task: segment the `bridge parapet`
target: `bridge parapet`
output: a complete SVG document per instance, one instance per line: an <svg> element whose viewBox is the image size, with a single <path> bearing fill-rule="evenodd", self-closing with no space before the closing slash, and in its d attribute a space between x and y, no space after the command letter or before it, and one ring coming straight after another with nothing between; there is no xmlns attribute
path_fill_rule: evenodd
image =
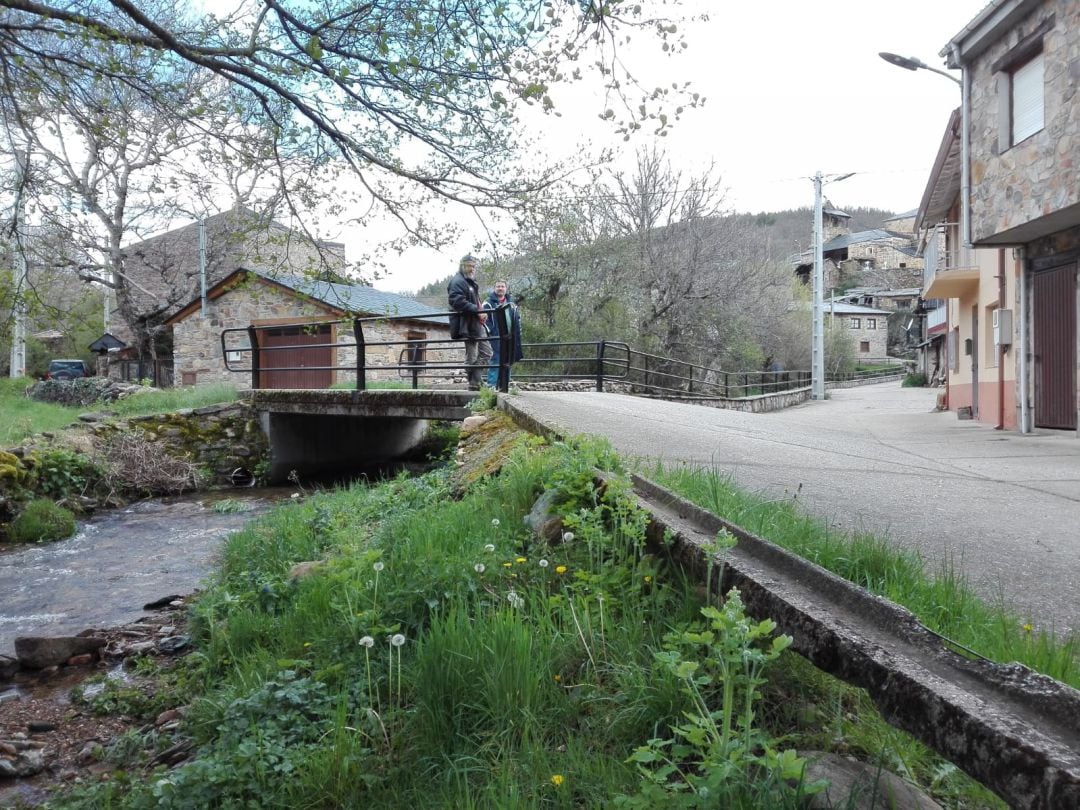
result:
<svg viewBox="0 0 1080 810"><path fill-rule="evenodd" d="M259 413L322 416L420 419L425 420L460 420L469 415L468 405L476 396L476 392L456 390L416 390L394 389L375 390L261 389L250 392L252 405Z"/></svg>

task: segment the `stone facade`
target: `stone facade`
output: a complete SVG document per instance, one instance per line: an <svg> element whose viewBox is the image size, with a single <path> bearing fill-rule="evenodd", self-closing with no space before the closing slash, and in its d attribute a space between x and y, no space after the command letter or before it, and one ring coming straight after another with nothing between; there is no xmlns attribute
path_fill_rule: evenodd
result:
<svg viewBox="0 0 1080 810"><path fill-rule="evenodd" d="M345 269L344 247L340 243L318 242L245 209L235 209L205 219L207 288L211 287L241 267L271 275L300 275L326 269L339 272ZM130 312L140 317L155 311L164 312L186 304L200 295L199 226L194 223L124 248L124 273L134 282L126 286ZM107 331L130 345L134 343L135 336L123 313L117 310L112 313Z"/></svg>
<svg viewBox="0 0 1080 810"><path fill-rule="evenodd" d="M856 360L881 359L888 357L887 346L888 328L887 324L888 312L866 308L865 311L853 312L831 311L827 304L825 310L830 319L827 323L830 327L844 329L853 341ZM851 306L844 309L857 309Z"/></svg>
<svg viewBox="0 0 1080 810"><path fill-rule="evenodd" d="M278 324L309 323L313 321L329 322L331 326L330 342L338 344L332 365L344 367L334 373L334 382L355 381L356 351L351 322L339 320L340 315L321 303L297 295L274 284L255 278L238 285L209 300L207 317L203 317L198 308L173 323L174 371L176 384L230 383L244 389L251 387L251 374L227 370L222 353L221 334L225 329ZM366 322L364 329L365 343L399 342L391 346L370 346L366 353L369 381L406 381L397 370L378 371L378 366L396 365L406 339L449 339L449 326L443 322L411 321ZM250 369L251 355L246 333L230 333L227 344L231 365ZM460 363L465 359L461 344L455 343L442 350L428 348L428 362ZM448 369L443 382L454 376Z"/></svg>
<svg viewBox="0 0 1080 810"><path fill-rule="evenodd" d="M1008 244L1008 239L993 239L1015 228L1044 218L1080 203L1080 180L1077 173L1080 156L1080 102L1076 95L1080 79L1080 3L1043 0L969 65L964 66L970 77L970 165L972 241L976 244L996 241ZM1041 36L1044 61L1044 128L1014 146L1008 143L1009 73L1012 55L1049 26Z"/></svg>

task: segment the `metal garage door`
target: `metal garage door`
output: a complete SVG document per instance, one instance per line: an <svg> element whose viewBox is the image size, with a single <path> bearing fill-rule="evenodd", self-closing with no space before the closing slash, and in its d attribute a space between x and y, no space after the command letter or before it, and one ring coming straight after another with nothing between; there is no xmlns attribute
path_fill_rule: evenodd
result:
<svg viewBox="0 0 1080 810"><path fill-rule="evenodd" d="M305 345L310 344L328 344L332 342L331 324L284 326L260 331L260 347L264 349L279 346L290 347L260 353L260 365L264 370L260 372L260 388L293 389L301 388L320 389L329 387L333 381L333 371L327 367L332 366L333 350L331 346Z"/></svg>
<svg viewBox="0 0 1080 810"><path fill-rule="evenodd" d="M1076 429L1076 264L1070 264L1032 274L1035 427L1058 429Z"/></svg>

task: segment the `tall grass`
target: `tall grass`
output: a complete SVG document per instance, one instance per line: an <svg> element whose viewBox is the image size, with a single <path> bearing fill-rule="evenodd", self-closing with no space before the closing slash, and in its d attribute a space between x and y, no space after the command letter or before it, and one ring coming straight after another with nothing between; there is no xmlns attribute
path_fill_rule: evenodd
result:
<svg viewBox="0 0 1080 810"><path fill-rule="evenodd" d="M323 493L281 507L228 540L220 571L196 605L192 630L197 652L187 658L199 695L186 714L186 730L199 745L191 762L117 790L115 785L82 790L56 806L99 807L105 795L113 807L185 806L502 808L641 807L797 807L804 803L804 789L785 782L767 755L779 745L758 730L746 675L738 692L723 678L693 680L693 666L718 654L721 642L704 633L700 595L655 549L645 548L642 518L623 496L627 482L617 480L600 493L593 483L594 466L611 469L611 451L584 443L542 447L534 440L522 443L497 477L485 480L456 502L442 473ZM555 545L538 541L521 522L539 494L551 490L567 531ZM691 726L710 727L715 709L738 734L738 750L697 742ZM671 772L652 763L670 746L680 752ZM294 564L321 560L315 572L298 579L289 575ZM827 705L833 694L823 687L807 691L805 700ZM792 698L764 716L802 715ZM912 758L900 744L887 755L900 762ZM738 643L724 651L731 661L744 660ZM770 673L754 669L755 689Z"/></svg>
<svg viewBox="0 0 1080 810"><path fill-rule="evenodd" d="M40 402L27 398L23 393L31 382L25 379L0 378L0 447L12 445L35 433L56 431L74 422L82 409L73 408L51 403Z"/></svg>
<svg viewBox="0 0 1080 810"><path fill-rule="evenodd" d="M225 382L197 386L147 390L108 404L107 409L121 417L127 417L162 413L191 408L195 408L236 401L240 395L236 387Z"/></svg>
<svg viewBox="0 0 1080 810"><path fill-rule="evenodd" d="M912 611L925 626L989 659L1002 663L1018 661L1039 672L1080 688L1080 639L1074 634L1060 636L1051 629L1039 629L1002 603L989 603L978 594L950 560L943 562L937 571L928 570L919 553L890 545L886 540L863 533L843 533L801 512L793 501L775 501L740 490L729 476L713 468L656 465L648 471L650 477L702 507L841 576Z"/></svg>
<svg viewBox="0 0 1080 810"><path fill-rule="evenodd" d="M145 391L115 402L85 407L71 407L29 399L23 393L31 382L23 379L1 379L0 384L0 446L10 445L40 432L54 432L77 421L78 414L92 408L105 409L122 417L148 415L235 401L240 395L233 385L223 384Z"/></svg>

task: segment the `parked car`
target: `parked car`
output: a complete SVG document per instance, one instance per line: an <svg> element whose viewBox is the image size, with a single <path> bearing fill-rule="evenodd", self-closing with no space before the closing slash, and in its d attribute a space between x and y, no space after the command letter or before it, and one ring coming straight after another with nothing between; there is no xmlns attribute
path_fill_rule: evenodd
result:
<svg viewBox="0 0 1080 810"><path fill-rule="evenodd" d="M83 377L91 376L91 371L87 365L83 360L75 359L56 359L50 361L46 375L46 379L57 380L66 380L68 381Z"/></svg>

